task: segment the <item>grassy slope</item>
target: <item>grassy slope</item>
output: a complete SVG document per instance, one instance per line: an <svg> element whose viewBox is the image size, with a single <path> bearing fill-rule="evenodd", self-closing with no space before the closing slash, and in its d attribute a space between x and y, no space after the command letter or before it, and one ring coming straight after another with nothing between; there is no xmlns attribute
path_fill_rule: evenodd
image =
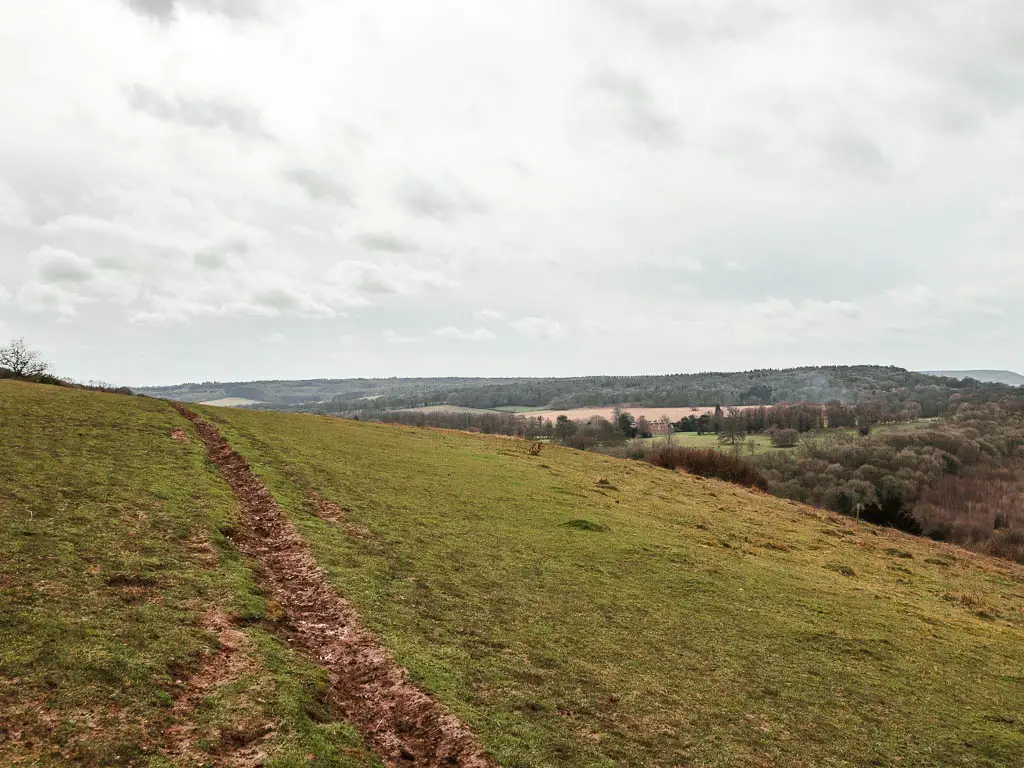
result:
<svg viewBox="0 0 1024 768"><path fill-rule="evenodd" d="M733 487L628 462L547 446L533 458L520 441L448 432L400 428L300 415L202 409L251 460L307 537L333 580L412 674L463 716L507 767L560 765L1010 766L1024 753L1024 569ZM305 490L312 489L350 509L348 522L341 526L314 518ZM583 518L609 530L582 530L563 523ZM603 474L614 488L596 484Z"/></svg>
<svg viewBox="0 0 1024 768"><path fill-rule="evenodd" d="M187 444L170 440L171 428L189 426L164 402L2 381L0 385L0 712L0 765L197 765L196 757L174 759L160 754L175 702L206 652L216 650L216 637L199 626L203 615L215 609L246 621L239 674L210 691L186 719L198 750L209 752L211 765L223 750L272 729L264 744L275 766L306 765L310 753L324 764L351 767L373 765L350 728L329 722L317 697L320 674L260 627L266 610L245 567L218 529L229 524L235 505L229 490L209 467L197 439Z"/></svg>

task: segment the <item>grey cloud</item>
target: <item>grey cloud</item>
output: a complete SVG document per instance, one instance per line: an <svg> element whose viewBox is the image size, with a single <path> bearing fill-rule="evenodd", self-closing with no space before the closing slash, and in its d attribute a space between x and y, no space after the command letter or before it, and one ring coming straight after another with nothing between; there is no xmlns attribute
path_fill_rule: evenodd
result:
<svg viewBox="0 0 1024 768"><path fill-rule="evenodd" d="M315 200L332 200L347 205L352 205L351 196L343 184L328 174L309 168L297 168L285 171L285 177L291 182L303 189L309 197Z"/></svg>
<svg viewBox="0 0 1024 768"><path fill-rule="evenodd" d="M176 18L178 7L186 7L200 12L219 15L235 20L258 19L263 13L263 3L259 0L123 0L128 7L136 13L162 23L168 23Z"/></svg>
<svg viewBox="0 0 1024 768"><path fill-rule="evenodd" d="M857 133L846 131L839 131L827 135L820 141L819 148L828 164L836 170L863 176L877 178L888 176L892 169L889 160L878 145L866 137Z"/></svg>
<svg viewBox="0 0 1024 768"><path fill-rule="evenodd" d="M414 179L410 178L401 183L396 191L396 199L406 211L416 216L433 219L443 223L449 223L465 213L484 213L487 207L480 200L471 194L459 189L445 188L422 179Z"/></svg>
<svg viewBox="0 0 1024 768"><path fill-rule="evenodd" d="M0 226L15 227L24 227L31 224L31 218L28 207L12 186L7 183L4 179L0 178Z"/></svg>
<svg viewBox="0 0 1024 768"><path fill-rule="evenodd" d="M95 275L97 270L92 262L69 252L54 249L49 256L40 264L38 273L43 282L58 284L71 284L89 282Z"/></svg>
<svg viewBox="0 0 1024 768"><path fill-rule="evenodd" d="M360 289L370 294L396 294L400 292L399 286L383 274L371 273L366 273L362 278L359 285Z"/></svg>
<svg viewBox="0 0 1024 768"><path fill-rule="evenodd" d="M151 88L138 83L125 90L125 98L131 107L162 121L200 128L210 129L223 127L239 134L257 138L270 138L263 125L260 112L252 107L214 98L199 98L167 97Z"/></svg>
<svg viewBox="0 0 1024 768"><path fill-rule="evenodd" d="M680 138L679 128L669 116L660 111L650 90L644 82L636 77L608 69L603 69L590 77L589 86L607 97L613 106L619 129L627 136L654 149L664 149L676 145Z"/></svg>
<svg viewBox="0 0 1024 768"><path fill-rule="evenodd" d="M201 249L193 254L193 260L196 265L211 270L220 269L228 266L231 255L243 255L249 252L250 248L248 242L240 239L231 239L226 241L215 243Z"/></svg>
<svg viewBox="0 0 1024 768"><path fill-rule="evenodd" d="M976 3L938 2L934 0L907 0L901 3L868 3L847 0L838 6L845 12L845 20L867 25L869 34L877 39L890 38L888 56L902 68L908 68L916 76L928 82L928 87L918 89L920 103L913 106L924 121L941 132L962 133L976 130L994 116L1015 109L1024 103L1024 15L1017 0L980 0Z"/></svg>
<svg viewBox="0 0 1024 768"><path fill-rule="evenodd" d="M27 312L34 313L51 312L61 317L70 317L76 314L79 306L96 303L101 300L128 303L136 294L135 280L132 275L105 270L94 262L73 252L45 245L28 254L26 260L33 268L29 278L21 286L17 294L18 305Z"/></svg>
<svg viewBox="0 0 1024 768"><path fill-rule="evenodd" d="M738 39L762 34L771 27L786 20L788 16L783 10L770 3L761 2L757 7L746 1L734 0L727 2L679 3L671 0L600 0L596 3L619 22L639 32L656 43L667 46L684 53L694 47L727 39Z"/></svg>
<svg viewBox="0 0 1024 768"><path fill-rule="evenodd" d="M175 13L175 0L124 0L125 4L134 12L161 22L167 22L173 20Z"/></svg>
<svg viewBox="0 0 1024 768"><path fill-rule="evenodd" d="M368 232L355 236L355 241L362 246L370 250L397 253L408 253L418 250L417 245L396 235L378 232Z"/></svg>
<svg viewBox="0 0 1024 768"><path fill-rule="evenodd" d="M267 288L256 292L253 297L254 303L260 305L271 307L278 310L297 310L301 305L301 298L295 294L283 288Z"/></svg>
<svg viewBox="0 0 1024 768"><path fill-rule="evenodd" d="M349 260L337 263L328 275L328 280L334 284L346 286L350 292L373 294L410 294L425 290L452 287L452 281L443 274L437 271L422 270L411 265L390 263L374 264L366 262Z"/></svg>

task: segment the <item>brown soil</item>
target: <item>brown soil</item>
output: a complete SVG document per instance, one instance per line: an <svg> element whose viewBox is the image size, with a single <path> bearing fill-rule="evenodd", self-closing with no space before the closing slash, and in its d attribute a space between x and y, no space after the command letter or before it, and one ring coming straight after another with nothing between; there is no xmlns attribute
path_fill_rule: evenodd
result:
<svg viewBox="0 0 1024 768"><path fill-rule="evenodd" d="M184 429L177 427L171 430L170 436L172 440L181 443L189 443L190 441Z"/></svg>
<svg viewBox="0 0 1024 768"><path fill-rule="evenodd" d="M309 491L307 495L313 505L314 514L321 519L332 522L341 522L346 520L348 510L344 509L334 502L324 498L314 491Z"/></svg>
<svg viewBox="0 0 1024 768"><path fill-rule="evenodd" d="M187 760L190 765L206 765L210 756L197 745L209 736L194 723L191 714L217 688L235 681L254 668L255 663L247 651L248 642L244 632L232 625L227 615L214 609L202 618L202 627L217 634L219 648L205 657L196 673L183 682L183 692L176 700L170 713L175 723L166 732L167 752L173 756ZM263 764L266 756L261 748L261 743L274 733L274 722L250 724L245 739L238 739L236 733L222 733L217 748L217 765L233 768L254 768Z"/></svg>
<svg viewBox="0 0 1024 768"><path fill-rule="evenodd" d="M467 726L409 681L406 673L366 630L352 606L334 591L305 543L263 482L250 469L245 459L232 449L216 428L180 405L174 405L195 426L212 459L234 491L241 505L241 519L232 540L241 551L258 562L266 595L280 606L293 634L288 638L292 646L303 651L329 674L330 688L327 699L338 716L358 729L366 743L389 766L492 768L498 764L488 757Z"/></svg>
<svg viewBox="0 0 1024 768"><path fill-rule="evenodd" d="M312 508L315 515L322 520L340 525L347 535L361 539L374 539L373 533L367 528L349 520L348 515L349 509L341 507L333 501L324 498L314 491L310 491L306 494L312 504Z"/></svg>

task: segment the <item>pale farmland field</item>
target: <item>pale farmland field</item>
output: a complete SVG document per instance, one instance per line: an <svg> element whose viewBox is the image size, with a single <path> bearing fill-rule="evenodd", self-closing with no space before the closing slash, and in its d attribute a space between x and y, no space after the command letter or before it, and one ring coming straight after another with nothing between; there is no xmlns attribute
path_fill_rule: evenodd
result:
<svg viewBox="0 0 1024 768"><path fill-rule="evenodd" d="M633 407L626 405L614 406L591 407L562 410L552 410L532 411L527 414L529 417L556 420L560 415L564 415L571 420L578 421L584 421L594 416L600 416L611 421L616 407L628 412L635 418L643 417L650 421L660 419L666 415L672 422L690 416L698 417L706 413L714 413L715 406L657 407ZM760 406L738 406L743 409Z"/></svg>
<svg viewBox="0 0 1024 768"><path fill-rule="evenodd" d="M201 404L205 405L221 407L239 407L259 404L261 401L238 397L225 397L202 402Z"/></svg>

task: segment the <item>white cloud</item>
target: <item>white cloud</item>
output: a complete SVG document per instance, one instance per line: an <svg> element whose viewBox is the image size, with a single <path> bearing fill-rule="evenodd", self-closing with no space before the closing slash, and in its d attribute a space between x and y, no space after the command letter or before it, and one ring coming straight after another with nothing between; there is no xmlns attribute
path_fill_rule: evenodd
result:
<svg viewBox="0 0 1024 768"><path fill-rule="evenodd" d="M419 338L401 335L392 329L388 328L381 332L381 337L385 342L393 344L410 344L420 341Z"/></svg>
<svg viewBox="0 0 1024 768"><path fill-rule="evenodd" d="M76 315L80 307L104 301L126 304L133 300L137 291L136 281L132 275L105 268L91 260L73 252L45 245L28 254L26 261L31 267L30 278L20 286L17 295L18 306L28 312L38 314L53 314L66 318Z"/></svg>
<svg viewBox="0 0 1024 768"><path fill-rule="evenodd" d="M133 314L131 322L164 324L187 323L198 318L276 318L289 316L306 319L329 319L347 316L346 309L365 305L367 301L359 296L346 293L330 283L301 280L280 272L262 270L244 271L227 273L198 287L181 282L152 286L140 302L144 306Z"/></svg>
<svg viewBox="0 0 1024 768"><path fill-rule="evenodd" d="M550 318L529 316L509 323L510 327L530 337L548 339L559 339L565 336L565 328L561 323Z"/></svg>
<svg viewBox="0 0 1024 768"><path fill-rule="evenodd" d="M287 340L287 336L282 333L272 333L261 338L261 342L268 344L284 344Z"/></svg>
<svg viewBox="0 0 1024 768"><path fill-rule="evenodd" d="M9 184L0 177L0 227L19 228L28 227L31 223L28 207Z"/></svg>
<svg viewBox="0 0 1024 768"><path fill-rule="evenodd" d="M497 321L503 319L505 313L492 309L482 309L474 312L474 317L478 320L488 322Z"/></svg>
<svg viewBox="0 0 1024 768"><path fill-rule="evenodd" d="M197 238L182 233L147 230L130 223L109 220L91 215L79 214L66 214L44 224L40 229L44 234L51 236L72 233L85 233L121 239L137 245L161 248L186 248L198 246Z"/></svg>
<svg viewBox="0 0 1024 768"><path fill-rule="evenodd" d="M479 341L490 340L496 338L494 334L486 328L481 326L470 330L464 330L460 328L452 326L445 326L434 331L433 334L436 336L455 339L473 341Z"/></svg>
<svg viewBox="0 0 1024 768"><path fill-rule="evenodd" d="M96 300L66 290L59 285L44 283L37 280L30 280L19 288L16 300L19 307L29 313L49 315L62 319L67 319L77 315L79 305L92 303Z"/></svg>
<svg viewBox="0 0 1024 768"><path fill-rule="evenodd" d="M424 270L412 265L392 262L377 264L361 261L350 260L338 262L328 273L327 277L329 281L352 292L366 294L411 294L426 290L449 288L454 286L454 282L437 270Z"/></svg>

